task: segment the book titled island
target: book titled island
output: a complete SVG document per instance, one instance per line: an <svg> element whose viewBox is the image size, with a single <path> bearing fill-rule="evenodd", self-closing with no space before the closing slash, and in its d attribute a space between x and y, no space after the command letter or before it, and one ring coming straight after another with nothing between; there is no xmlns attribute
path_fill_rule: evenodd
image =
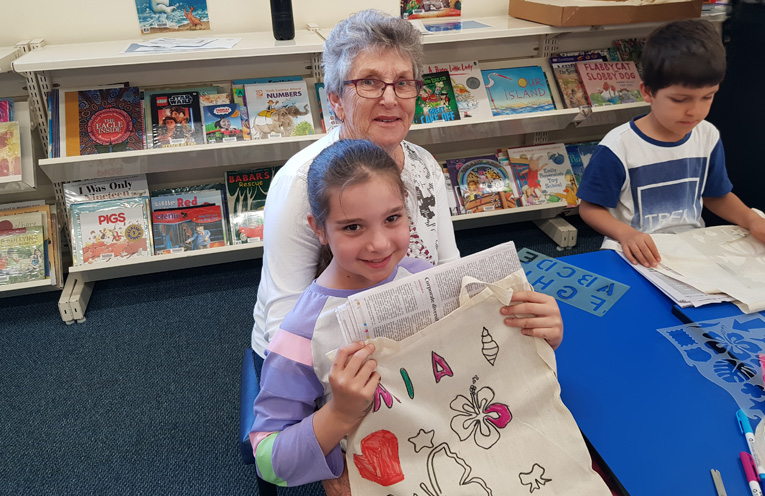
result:
<svg viewBox="0 0 765 496"><path fill-rule="evenodd" d="M575 63L587 96L592 106L605 106L626 103L643 102L640 90L641 79L634 62L629 61L620 62L587 61Z"/></svg>
<svg viewBox="0 0 765 496"><path fill-rule="evenodd" d="M440 71L442 72L431 73L423 75L423 85L417 97L414 116L413 123L418 124L424 124L439 121L451 121L460 119L460 114L453 90L450 76L448 71Z"/></svg>
<svg viewBox="0 0 765 496"><path fill-rule="evenodd" d="M496 116L556 110L545 74L540 66L524 67L483 70L481 71L493 115Z"/></svg>

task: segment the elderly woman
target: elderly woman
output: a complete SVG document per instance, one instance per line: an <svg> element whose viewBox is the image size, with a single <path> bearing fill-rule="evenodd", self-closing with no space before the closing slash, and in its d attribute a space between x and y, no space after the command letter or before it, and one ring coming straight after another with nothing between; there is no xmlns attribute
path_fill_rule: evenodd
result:
<svg viewBox="0 0 765 496"><path fill-rule="evenodd" d="M252 335L252 348L263 357L270 340L300 295L314 280L319 262L320 244L308 223L307 172L316 156L324 149L340 139L358 138L371 140L383 148L398 164L411 201L417 202L409 208L410 242L408 256L423 259L435 265L459 258L447 201L447 192L441 167L427 151L404 140L413 120L416 98L420 88L422 47L419 33L408 22L374 10L366 10L353 15L338 24L327 39L323 53L324 81L330 102L342 124L315 143L293 156L276 175L269 190L265 207L263 268L254 315L255 323ZM512 297L520 305L503 309L508 326L522 327L522 332L545 338L555 347L561 342L563 328L559 310L553 298L533 292L518 292ZM332 495L349 494L346 472L340 479L325 482L326 493ZM310 352L310 341L295 335L288 348L303 357ZM515 318L515 312L533 315L529 318Z"/></svg>

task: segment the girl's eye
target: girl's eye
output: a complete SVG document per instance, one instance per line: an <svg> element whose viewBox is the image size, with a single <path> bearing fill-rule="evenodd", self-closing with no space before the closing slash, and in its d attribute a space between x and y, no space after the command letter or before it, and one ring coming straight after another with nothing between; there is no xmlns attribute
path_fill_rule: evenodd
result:
<svg viewBox="0 0 765 496"><path fill-rule="evenodd" d="M385 220L390 223L395 222L400 219L401 216L399 214L395 214L390 216Z"/></svg>
<svg viewBox="0 0 765 496"><path fill-rule="evenodd" d="M344 228L342 229L346 231L353 232L358 231L360 228L361 227L357 224L353 224L342 227Z"/></svg>

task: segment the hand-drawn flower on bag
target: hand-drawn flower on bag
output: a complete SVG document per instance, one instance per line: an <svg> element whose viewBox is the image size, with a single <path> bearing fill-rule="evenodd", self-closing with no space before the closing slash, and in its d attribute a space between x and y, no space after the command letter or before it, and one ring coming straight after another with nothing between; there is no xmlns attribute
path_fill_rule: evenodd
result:
<svg viewBox="0 0 765 496"><path fill-rule="evenodd" d="M708 332L701 335L708 340L705 345L717 353L720 354L728 353L733 359L746 360L750 358L752 354L756 354L760 350L759 346L755 345L744 338L741 334L733 332Z"/></svg>
<svg viewBox="0 0 765 496"><path fill-rule="evenodd" d="M452 429L463 442L472 436L479 447L486 449L490 448L499 441L500 437L499 429L503 428L512 420L512 415L507 405L493 402L495 394L491 387L482 387L479 391L473 384L470 388L470 399L460 394L450 403L450 408L457 413L452 419L450 425Z"/></svg>

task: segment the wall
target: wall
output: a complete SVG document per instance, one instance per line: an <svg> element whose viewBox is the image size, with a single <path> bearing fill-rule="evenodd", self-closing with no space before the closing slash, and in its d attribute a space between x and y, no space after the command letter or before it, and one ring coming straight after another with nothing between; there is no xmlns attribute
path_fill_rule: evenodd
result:
<svg viewBox="0 0 765 496"><path fill-rule="evenodd" d="M0 46L11 46L22 40L44 38L48 44L78 43L140 38L135 4L134 0L2 0L4 21L0 36ZM240 32L271 31L269 0L207 0L211 23L211 30L198 32L197 36L215 36ZM331 27L339 20L353 12L367 8L376 8L397 15L399 11L399 0L380 0L376 2L359 0L292 0L297 30L309 22L317 23L322 28ZM463 0L463 18L472 18L484 16L506 15L508 2L504 0Z"/></svg>

